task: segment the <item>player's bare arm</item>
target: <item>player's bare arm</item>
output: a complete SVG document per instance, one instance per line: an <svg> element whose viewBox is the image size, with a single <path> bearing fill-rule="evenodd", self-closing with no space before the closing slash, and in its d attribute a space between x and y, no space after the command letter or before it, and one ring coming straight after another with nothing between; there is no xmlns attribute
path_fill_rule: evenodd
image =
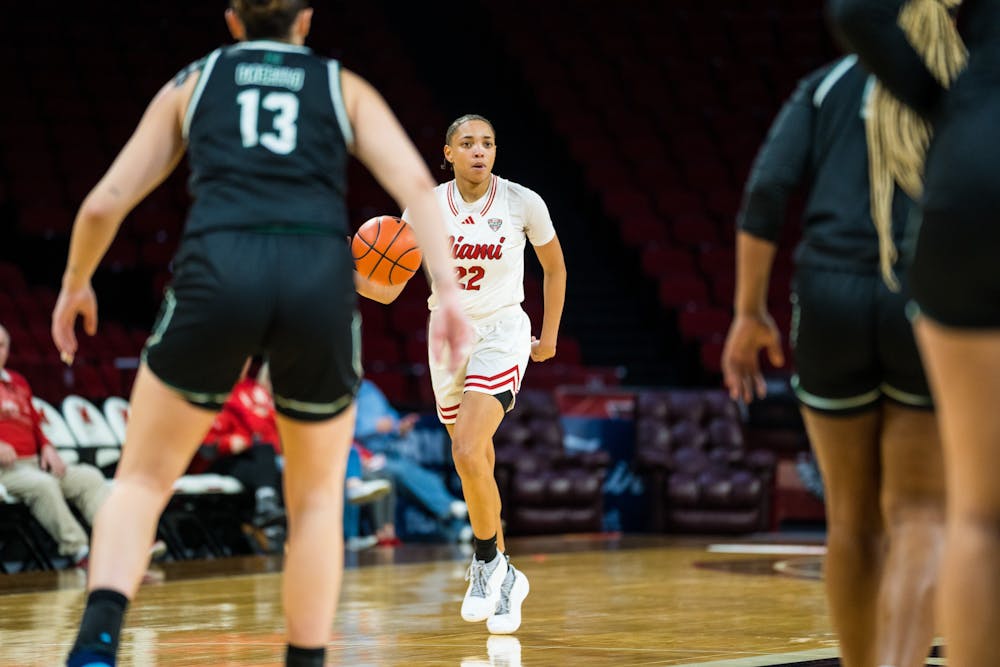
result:
<svg viewBox="0 0 1000 667"><path fill-rule="evenodd" d="M429 334L436 353L443 356L446 346L453 350L463 350L471 334L458 301L458 288L448 253L444 224L433 193L434 182L423 160L380 94L363 79L345 69L342 73L342 88L346 108L355 132L354 144L350 148L395 200L402 210L409 210L409 220L423 253L425 265L433 280L440 304L440 313ZM457 363L457 355L451 355L452 363Z"/></svg>
<svg viewBox="0 0 1000 667"><path fill-rule="evenodd" d="M457 290L451 277L452 272L445 241L446 235L433 194L434 182L423 160L382 97L367 81L346 69L342 71L342 86L345 104L354 130L354 144L350 148L403 210L409 210L409 222L413 228L431 275L446 290Z"/></svg>
<svg viewBox="0 0 1000 667"><path fill-rule="evenodd" d="M111 244L123 219L146 195L166 179L179 162L186 148L182 135L182 118L197 79L191 77L180 86L171 81L160 90L149 105L134 133L103 177L83 201L73 226L68 259L61 290L53 315L52 336L64 362L71 363L77 348L74 326L77 315L83 315L85 332L93 336L97 327L97 305L90 281L101 259Z"/></svg>
<svg viewBox="0 0 1000 667"><path fill-rule="evenodd" d="M531 357L534 362L544 361L555 356L559 329L565 300L567 273L564 257L558 237L554 236L549 242L539 246L533 246L544 273L543 284L543 294L544 314L540 336L532 341Z"/></svg>

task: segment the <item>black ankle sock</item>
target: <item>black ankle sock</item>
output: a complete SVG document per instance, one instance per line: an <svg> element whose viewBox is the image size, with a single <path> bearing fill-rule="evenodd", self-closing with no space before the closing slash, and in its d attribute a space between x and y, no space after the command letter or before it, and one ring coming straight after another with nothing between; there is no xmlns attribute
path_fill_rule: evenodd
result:
<svg viewBox="0 0 1000 667"><path fill-rule="evenodd" d="M89 594L76 641L71 651L67 665L74 667L77 663L74 658L84 659L79 664L97 663L96 658L108 659L108 664L113 664L117 652L120 632L128 600L122 593L108 589L96 589Z"/></svg>
<svg viewBox="0 0 1000 667"><path fill-rule="evenodd" d="M481 561L490 562L495 559L497 552L497 535L495 534L491 538L484 540L474 536L473 540L475 551L475 558Z"/></svg>
<svg viewBox="0 0 1000 667"><path fill-rule="evenodd" d="M286 667L323 667L325 660L325 647L309 649L295 646L288 644L286 654Z"/></svg>

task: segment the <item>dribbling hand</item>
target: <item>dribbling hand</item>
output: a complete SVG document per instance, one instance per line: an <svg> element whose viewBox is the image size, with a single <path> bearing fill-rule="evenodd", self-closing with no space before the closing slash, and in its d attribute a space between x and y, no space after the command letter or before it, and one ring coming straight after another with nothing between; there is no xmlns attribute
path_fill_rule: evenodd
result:
<svg viewBox="0 0 1000 667"><path fill-rule="evenodd" d="M725 384L732 399L750 403L755 397L762 398L766 395L766 384L760 370L758 357L761 349L766 349L770 363L776 367L784 366L784 357L781 345L781 336L773 319L767 312L759 315L738 314L734 319L725 342L721 363Z"/></svg>
<svg viewBox="0 0 1000 667"><path fill-rule="evenodd" d="M78 316L82 316L84 332L92 336L96 334L98 324L96 295L88 282L83 287L75 288L62 287L53 312L51 330L53 340L60 354L61 360L68 365L72 365L78 346L75 330L75 323Z"/></svg>

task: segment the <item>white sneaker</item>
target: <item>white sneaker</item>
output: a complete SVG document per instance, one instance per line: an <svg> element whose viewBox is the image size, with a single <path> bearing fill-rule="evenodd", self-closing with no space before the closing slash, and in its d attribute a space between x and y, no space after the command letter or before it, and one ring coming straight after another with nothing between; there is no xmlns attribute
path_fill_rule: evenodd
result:
<svg viewBox="0 0 1000 667"><path fill-rule="evenodd" d="M519 641L516 637L508 636L491 636L487 641L488 660L476 657L464 658L461 662L461 667L521 667L521 646Z"/></svg>
<svg viewBox="0 0 1000 667"><path fill-rule="evenodd" d="M502 635L511 634L518 630L521 623L521 605L531 589L528 580L524 573L515 569L513 565L508 564L508 571L505 579L501 587L501 595L495 613L487 619L487 628L491 634Z"/></svg>
<svg viewBox="0 0 1000 667"><path fill-rule="evenodd" d="M345 548L350 551L360 551L368 549L375 546L378 542L378 538L373 535L368 535L364 536L359 536L348 538L345 542Z"/></svg>
<svg viewBox="0 0 1000 667"><path fill-rule="evenodd" d="M166 543L162 540L157 539L152 545L150 549L150 558L155 561L161 559L167 554L168 550Z"/></svg>
<svg viewBox="0 0 1000 667"><path fill-rule="evenodd" d="M353 504L364 504L372 502L388 494L391 490L391 483L383 479L377 479L375 480L366 480L351 486L346 489L345 494L348 501Z"/></svg>
<svg viewBox="0 0 1000 667"><path fill-rule="evenodd" d="M506 636L491 636L487 641L487 649L491 667L521 667L521 646L519 641L516 637ZM523 572L518 574L523 576Z"/></svg>
<svg viewBox="0 0 1000 667"><path fill-rule="evenodd" d="M465 578L470 583L464 598L461 609L461 617L468 622L477 622L486 620L496 611L501 595L501 587L507 574L508 566L507 560L503 553L498 552L496 557L489 563L477 560L474 555Z"/></svg>

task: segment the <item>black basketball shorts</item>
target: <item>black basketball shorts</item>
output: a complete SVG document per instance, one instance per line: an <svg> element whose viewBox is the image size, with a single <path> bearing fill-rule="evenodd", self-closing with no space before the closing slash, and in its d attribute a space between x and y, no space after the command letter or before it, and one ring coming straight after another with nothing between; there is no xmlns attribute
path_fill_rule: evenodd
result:
<svg viewBox="0 0 1000 667"><path fill-rule="evenodd" d="M185 239L174 261L174 278L166 293L158 320L143 352L145 362L156 376L196 406L217 410L224 404L247 358L262 354L269 363L276 410L287 417L303 421L321 421L337 415L353 402L360 376L360 318L357 314L351 255L344 238L223 231Z"/></svg>
<svg viewBox="0 0 1000 667"><path fill-rule="evenodd" d="M904 406L921 409L932 409L931 397L910 323L906 315L907 297L905 281L901 292L895 294L886 287L880 275L851 273L812 269L799 269L794 280L792 297L793 309L791 341L794 352L796 372L792 379L793 388L800 402L817 411L838 414L859 412L874 406L884 397Z"/></svg>
<svg viewBox="0 0 1000 667"><path fill-rule="evenodd" d="M985 49L960 77L947 97L941 116L935 123L935 137L928 154L923 215L911 271L913 295L924 315L941 324L953 328L991 330L1000 329L1000 173L996 168L1000 144L1000 49Z"/></svg>

